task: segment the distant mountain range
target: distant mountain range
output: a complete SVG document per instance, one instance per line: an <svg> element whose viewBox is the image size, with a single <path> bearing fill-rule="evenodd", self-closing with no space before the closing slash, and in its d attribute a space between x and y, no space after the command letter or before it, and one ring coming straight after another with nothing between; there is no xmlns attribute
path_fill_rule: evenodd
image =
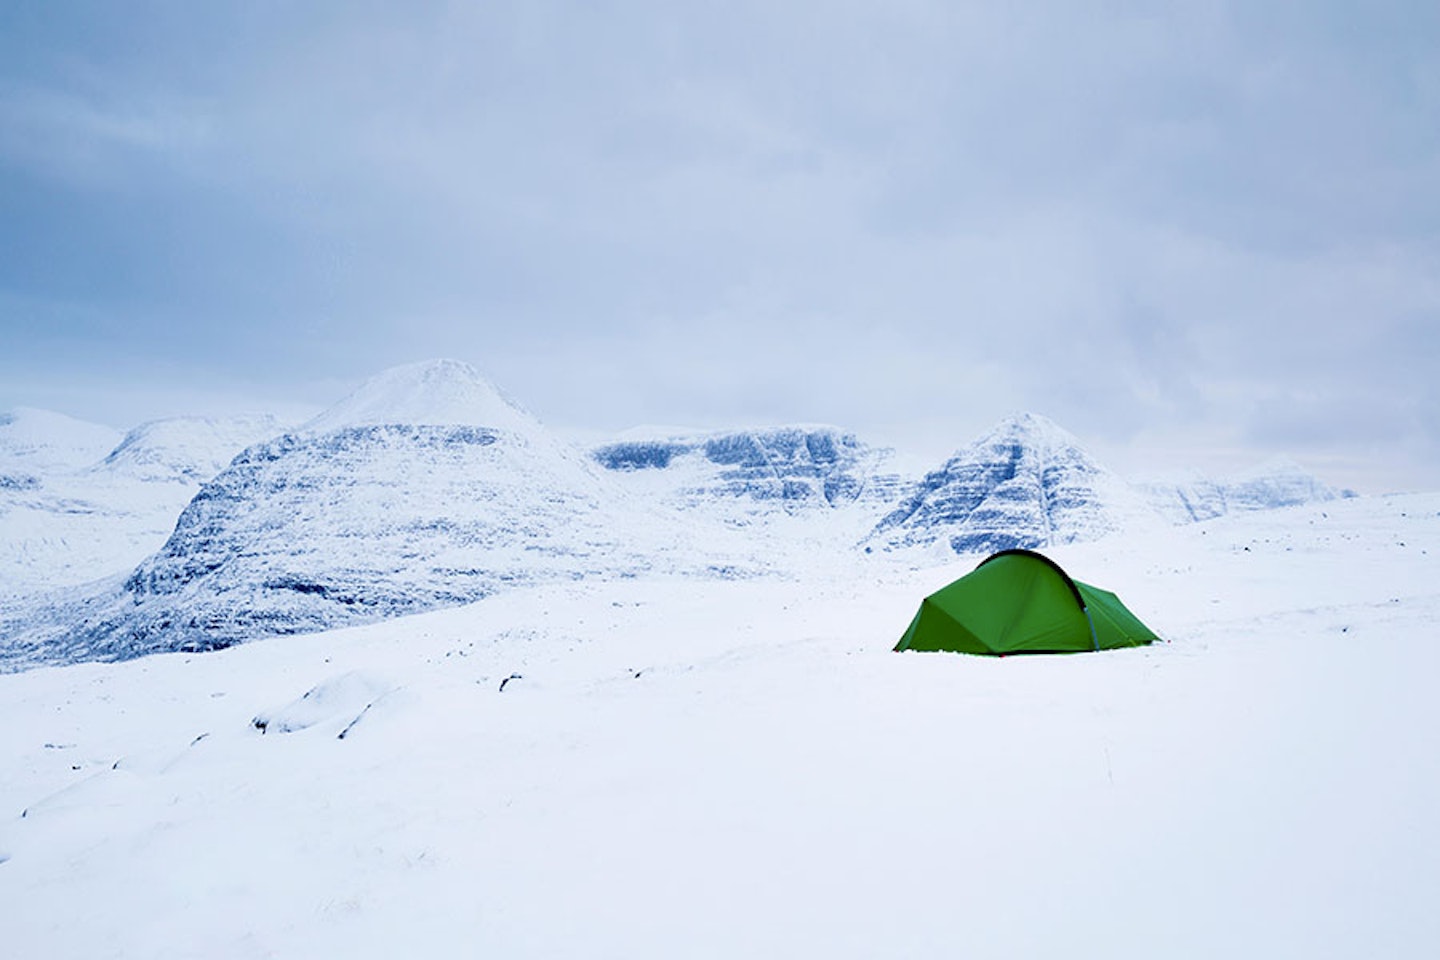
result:
<svg viewBox="0 0 1440 960"><path fill-rule="evenodd" d="M560 442L461 363L442 362L389 370L308 424L243 450L188 502L163 546L122 579L51 595L0 612L1 660L36 662L126 658L157 651L216 649L258 636L313 631L478 600L508 586L549 580L656 573L710 576L757 575L765 565L746 556L737 537L695 540L682 522L614 488L589 456Z"/></svg>
<svg viewBox="0 0 1440 960"><path fill-rule="evenodd" d="M1277 458L1244 474L1226 479L1214 479L1195 474L1176 480L1143 482L1136 485L1153 509L1173 523L1187 523L1208 520L1230 513L1272 509L1357 496L1353 491L1329 487L1289 459Z"/></svg>
<svg viewBox="0 0 1440 960"><path fill-rule="evenodd" d="M464 363L436 361L387 370L309 422L289 430L270 418L160 420L124 434L41 411L19 411L0 419L0 544L12 560L0 569L0 669L86 659L120 659L163 650L217 648L261 636L311 631L474 601L512 585L550 580L642 576L735 577L889 556L914 564L1014 547L1044 548L1124 531L1341 496L1292 464L1279 463L1237 480L1130 485L1096 463L1067 431L1032 413L1008 419L922 477L904 476L891 454L833 426L794 426L704 433L638 432L587 450L564 443Z"/></svg>

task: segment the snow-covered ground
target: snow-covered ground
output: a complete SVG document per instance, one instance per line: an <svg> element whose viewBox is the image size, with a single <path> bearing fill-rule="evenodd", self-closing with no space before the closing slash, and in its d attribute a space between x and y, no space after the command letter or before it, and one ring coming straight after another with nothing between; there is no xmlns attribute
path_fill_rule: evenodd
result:
<svg viewBox="0 0 1440 960"><path fill-rule="evenodd" d="M1251 514L1050 550L1076 577L1114 590L1169 643L1109 654L997 659L889 652L922 596L973 566L973 557L918 572L879 558L787 578L719 581L656 576L522 586L465 607L319 635L274 638L207 655L176 654L0 675L0 954L18 957L1306 957L1433 957L1440 954L1440 701L1433 693L1440 666L1440 494L1356 499Z"/></svg>

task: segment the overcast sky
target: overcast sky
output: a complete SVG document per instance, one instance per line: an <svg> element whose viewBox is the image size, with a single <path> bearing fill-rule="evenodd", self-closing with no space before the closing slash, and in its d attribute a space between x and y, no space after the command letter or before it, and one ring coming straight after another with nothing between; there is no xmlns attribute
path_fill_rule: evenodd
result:
<svg viewBox="0 0 1440 960"><path fill-rule="evenodd" d="M1440 486L1440 4L1422 2L816 2L162 3L15 1L0 6L0 407L36 405L120 426L160 415L328 404L364 376L398 362L445 356L467 360L553 425L608 432L639 424L833 423L937 457L1012 411L1035 410L1060 422L1121 468L1224 465L1286 452L1328 479L1370 491Z"/></svg>

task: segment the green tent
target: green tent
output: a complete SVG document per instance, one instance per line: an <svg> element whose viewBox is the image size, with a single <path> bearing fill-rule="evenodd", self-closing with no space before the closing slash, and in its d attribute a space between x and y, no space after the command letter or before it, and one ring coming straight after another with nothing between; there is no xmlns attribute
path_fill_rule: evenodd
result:
<svg viewBox="0 0 1440 960"><path fill-rule="evenodd" d="M925 598L895 650L948 651L995 655L1088 651L1150 644L1157 636L1134 616L1115 594L1071 579L1054 561L1029 550L1006 550L986 558L974 571Z"/></svg>

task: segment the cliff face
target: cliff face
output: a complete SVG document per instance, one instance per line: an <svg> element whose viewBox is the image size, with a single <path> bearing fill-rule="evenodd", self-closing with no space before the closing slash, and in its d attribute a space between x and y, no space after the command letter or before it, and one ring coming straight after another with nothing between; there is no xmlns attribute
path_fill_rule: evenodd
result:
<svg viewBox="0 0 1440 960"><path fill-rule="evenodd" d="M887 469L889 451L868 446L852 434L830 426L795 426L623 441L604 445L594 450L594 460L630 487L683 510L718 508L723 512L780 510L790 512L856 507L875 510L896 496L902 479Z"/></svg>
<svg viewBox="0 0 1440 960"><path fill-rule="evenodd" d="M1146 511L1120 479L1094 462L1081 448L1074 437L1043 417L1027 414L1004 421L986 435L961 450L914 486L900 505L881 520L866 539L867 548L889 550L942 544L955 553L987 553L1010 548L1037 548L1097 538L1144 517Z"/></svg>

